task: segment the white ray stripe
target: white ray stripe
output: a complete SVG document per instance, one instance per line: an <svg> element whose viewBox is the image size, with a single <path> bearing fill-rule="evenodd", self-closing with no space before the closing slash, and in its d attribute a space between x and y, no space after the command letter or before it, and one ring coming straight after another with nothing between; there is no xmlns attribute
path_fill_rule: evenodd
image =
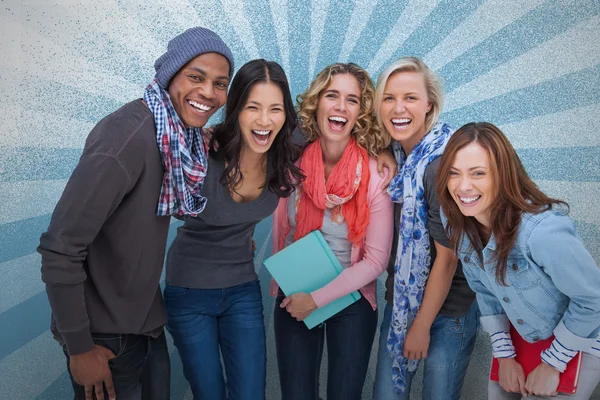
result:
<svg viewBox="0 0 600 400"><path fill-rule="evenodd" d="M161 7L157 7L155 4L145 1L146 4L150 4L151 7L156 7L159 11L164 16L164 10L172 10L177 11L169 13L170 18L180 27L179 31L174 34L176 35L191 27L200 26L207 27L204 15L201 15L195 7L191 4L189 0L161 0Z"/></svg>
<svg viewBox="0 0 600 400"><path fill-rule="evenodd" d="M408 4L399 17L382 45L369 65L367 69L370 74L375 74L379 70L404 42L410 35L436 7L440 0L421 1L423 0L409 0Z"/></svg>
<svg viewBox="0 0 600 400"><path fill-rule="evenodd" d="M174 8L178 14L177 19L186 29L198 25L212 30L219 35L222 39L230 48L233 53L236 64L238 68L242 65L244 61L238 51L245 50L252 57L251 51L257 51L255 58L259 57L253 37L251 28L242 11L241 17L243 20L236 21L231 15L224 15L224 10L227 14L231 12L238 13L234 6L225 6L225 2L211 1L198 2L198 11L193 4L189 6L193 13L194 20L186 21L186 17L179 9ZM143 23L147 25L154 25L153 16L144 15L138 13L138 18L145 18ZM165 8L155 6L152 2L144 2L157 11L156 18L162 18L161 14ZM234 29L230 30L225 30L224 26L228 24ZM248 31L252 37L246 37L244 33L239 33ZM186 0L169 0L175 2L174 5ZM166 42L161 48L161 55L166 47ZM182 30L173 33L173 36L182 32ZM252 43L250 51L248 48L248 43ZM238 28L235 24L244 24ZM237 8L244 6L240 4ZM143 3L143 0L136 0L139 1Z"/></svg>
<svg viewBox="0 0 600 400"><path fill-rule="evenodd" d="M166 44L161 44L150 34L151 28L140 25L129 15L123 12L117 1L113 0L103 0L101 7L96 1L67 1L55 0L55 4L62 9L57 10L57 15L67 15L84 26L92 26L97 31L102 33L112 40L128 49L147 65L150 76L152 76L154 62L166 48Z"/></svg>
<svg viewBox="0 0 600 400"><path fill-rule="evenodd" d="M368 22L378 0L362 0L354 3L354 9L346 33L344 42L338 58L338 62L346 62L355 46L361 34Z"/></svg>
<svg viewBox="0 0 600 400"><path fill-rule="evenodd" d="M566 201L570 207L570 217L594 226L600 229L600 214L597 213L597 199L600 198L600 183L596 182L547 181L538 179L537 183L541 190L552 197ZM589 230L584 228L578 232L584 242L584 244L596 262L600 265L600 238L589 235Z"/></svg>
<svg viewBox="0 0 600 400"><path fill-rule="evenodd" d="M50 114L29 108L24 108L14 103L8 104L6 108L0 106L0 124L3 128L3 132L0 138L0 147L6 150L18 147L49 148L82 148L89 133L94 126L94 123L80 120L57 114Z"/></svg>
<svg viewBox="0 0 600 400"><path fill-rule="evenodd" d="M527 1L517 0L508 0L502 1L492 0L488 0L471 14L431 51L424 57L424 61L432 70L438 70L490 36L544 2L544 0L531 0Z"/></svg>
<svg viewBox="0 0 600 400"><path fill-rule="evenodd" d="M561 181L535 180L540 189L550 196L566 201L570 206L570 216L575 219L579 219L588 223L594 224L600 227L600 213L597 212L598 208L598 199L600 199L600 182L583 182Z"/></svg>
<svg viewBox="0 0 600 400"><path fill-rule="evenodd" d="M14 23L4 18L0 18L0 25L7 24L14 31L21 31L21 51L15 58L11 59L10 69L21 74L21 82L24 77L38 76L40 80L46 80L73 87L92 94L101 95L122 102L127 101L139 96L143 89L129 82L120 76L100 71L98 67L89 62L85 59L70 53L68 49L59 46L42 35L25 29L20 25Z"/></svg>
<svg viewBox="0 0 600 400"><path fill-rule="evenodd" d="M275 28L275 32L277 39L278 46L280 50L282 65L287 75L289 81L290 56L288 26L287 0L269 0L269 2L273 24Z"/></svg>
<svg viewBox="0 0 600 400"><path fill-rule="evenodd" d="M33 253L8 261L0 263L0 273L2 277L0 281L0 292L3 296L0 296L0 313L1 313L40 293L45 290L45 286L41 279L41 274L40 270L41 264L41 256L37 253Z"/></svg>
<svg viewBox="0 0 600 400"><path fill-rule="evenodd" d="M0 104L0 126L2 127L0 132L0 147L3 149L0 153L0 174L4 169L4 161L7 151L4 150L7 143L27 137L32 136L28 134L19 131L17 127L20 119L20 113L21 109L19 105L21 101L19 82L22 78L16 71L7 70L0 66L3 70L2 75L2 86L3 100ZM6 53L0 44L0 54L4 54L0 59L9 58L11 53Z"/></svg>
<svg viewBox="0 0 600 400"><path fill-rule="evenodd" d="M588 106L559 112L554 114L544 115L513 123L500 126L515 148L534 148L538 149L547 148L583 146L600 146L600 120L596 117L600 115L600 103Z"/></svg>
<svg viewBox="0 0 600 400"><path fill-rule="evenodd" d="M311 37L309 51L310 51L309 60L309 81L313 79L314 72L319 51L321 47L321 42L328 9L329 9L329 0L313 0L311 3Z"/></svg>
<svg viewBox="0 0 600 400"><path fill-rule="evenodd" d="M0 213L0 224L4 224L13 222L28 218L35 217L51 213L62 193L67 181L65 180L42 180L36 181L0 182L0 204L2 204L2 213Z"/></svg>
<svg viewBox="0 0 600 400"><path fill-rule="evenodd" d="M244 4L236 0L222 0L222 4L225 11L229 18L231 24L237 35L237 40L241 41L250 59L255 59L259 57L259 53L251 26L245 14Z"/></svg>
<svg viewBox="0 0 600 400"><path fill-rule="evenodd" d="M0 68L2 68L2 88L4 93L7 90L6 85L14 84L15 78L20 78L20 75L11 70L15 64L19 64L19 57L21 53L21 38L23 35L24 27L15 21L16 16L4 15L0 14L1 21L0 26L0 34L3 39L0 42L0 51L2 55L0 58Z"/></svg>
<svg viewBox="0 0 600 400"><path fill-rule="evenodd" d="M89 18L86 11L79 11L84 5L75 3L66 10L66 1L62 1L55 5L39 5L27 8L27 20L22 17L19 21L25 28L44 35L58 46L73 51L92 61L97 62L118 75L131 75L133 71L143 74L142 81L149 82L153 71L152 67L155 56L146 52L140 52L140 46L131 45L132 40L122 40L128 36L134 40L146 39L146 32L138 32L135 36L129 34L130 30L128 25L115 27L115 20L119 20L120 15L113 15L107 16L104 7L100 7L104 12L100 18L104 19L106 23L96 21L91 24L81 22ZM131 1L121 2L118 13L125 14L124 6ZM161 47L155 47L152 52L161 52ZM101 31L107 26L112 26L111 30ZM141 43L142 47L148 43ZM164 11L161 17L165 17ZM141 79L137 77L133 80ZM118 31L119 35L114 34Z"/></svg>
<svg viewBox="0 0 600 400"><path fill-rule="evenodd" d="M600 42L600 16L595 16L578 24L564 33L523 54L461 86L450 93L447 97L447 104L446 111L457 109L513 91L527 87L596 65L600 62L600 52L597 47Z"/></svg>
<svg viewBox="0 0 600 400"><path fill-rule="evenodd" d="M147 28L141 28L149 31L160 32L165 42L157 45L153 58L147 66L154 72L152 67L156 58L160 56L166 49L168 41L188 28L199 26L205 27L214 31L231 47L239 42L239 38L234 33L226 35L219 30L227 21L220 3L215 1L210 2L206 1L199 2L198 9L188 0L167 0L161 3L161 7L156 7L156 3L141 0L120 1L120 8L124 10L142 26ZM238 55L234 53L234 57Z"/></svg>
<svg viewBox="0 0 600 400"><path fill-rule="evenodd" d="M154 23L158 17L161 25L160 29L163 37L171 38L194 26L209 26L203 15L201 16L188 0L161 0L159 8L155 3L144 0L128 0L119 2L120 9L125 10L132 18L140 21L140 26L147 26ZM166 48L166 43L157 49L162 50ZM157 30L155 25L152 30Z"/></svg>
<svg viewBox="0 0 600 400"><path fill-rule="evenodd" d="M60 345L54 340L50 331L44 331L43 333L0 361L0 392L5 399L34 399L38 396L65 372L65 357Z"/></svg>

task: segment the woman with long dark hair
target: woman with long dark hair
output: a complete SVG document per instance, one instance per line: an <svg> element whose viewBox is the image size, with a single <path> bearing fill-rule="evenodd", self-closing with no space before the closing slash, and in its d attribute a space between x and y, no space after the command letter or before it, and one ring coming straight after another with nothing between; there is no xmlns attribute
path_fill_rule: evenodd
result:
<svg viewBox="0 0 600 400"><path fill-rule="evenodd" d="M491 123L469 123L458 130L448 142L438 171L437 188L451 245L462 261L465 276L477 296L483 329L491 335L493 356L499 361L499 381L489 381L488 399L519 399L523 397L547 396L551 398L588 399L600 380L600 271L577 235L571 219L567 215L567 203L552 198L542 192L528 176L511 144L501 131ZM531 343L554 336L551 345L541 353L541 363L526 377L522 367L516 360L510 329L510 324L522 338ZM559 375L578 351L582 352L582 364L577 391L574 395L557 395Z"/></svg>
<svg viewBox="0 0 600 400"><path fill-rule="evenodd" d="M293 189L293 182L301 181L302 175L294 164L298 153L292 143L291 134L295 126L296 117L285 73L277 63L254 59L242 66L233 79L227 99L224 122L216 126L209 147L209 166L202 193L207 202L203 212L195 216L186 216L168 253L164 295L167 312L167 326L181 357L185 375L196 399L225 399L227 391L231 399L263 399L265 395L266 363L265 334L260 286L254 268L254 255L252 237L256 224L273 213L280 198L289 196ZM226 386L221 365L221 354L225 365Z"/></svg>

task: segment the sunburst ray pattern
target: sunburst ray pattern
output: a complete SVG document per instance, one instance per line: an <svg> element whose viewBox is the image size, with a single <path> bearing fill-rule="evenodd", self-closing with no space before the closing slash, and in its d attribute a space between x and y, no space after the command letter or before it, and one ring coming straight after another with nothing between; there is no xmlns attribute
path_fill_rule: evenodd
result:
<svg viewBox="0 0 600 400"><path fill-rule="evenodd" d="M302 92L323 67L334 62L356 62L370 72L374 81L389 62L403 55L419 55L443 78L447 92L445 113L441 117L456 126L475 120L493 122L504 130L522 158L527 170L545 192L569 202L578 232L596 261L600 263L600 220L597 203L600 195L600 6L597 0L407 0L378 0L352 1L332 0L288 1L278 0L234 1L180 0L30 1L4 0L0 12L0 41L3 99L0 103L0 275L0 327L0 397L14 399L68 399L71 387L61 350L48 331L50 310L40 275L40 258L35 249L65 185L80 156L87 134L99 120L126 102L140 97L153 76L153 62L164 50L168 40L188 27L200 25L213 29L230 45L238 68L248 60L260 57L280 62L289 78L293 97ZM261 261L271 254L270 220L265 220L256 228L256 268L262 283L268 344L268 398L279 398L271 318L273 301L268 294L269 276ZM483 348L474 355L463 393L466 399L478 398L484 389L489 350ZM169 341L173 365L173 400L192 399L175 349ZM364 390L364 398L371 398L374 356ZM168 241L172 241L181 222L173 220Z"/></svg>

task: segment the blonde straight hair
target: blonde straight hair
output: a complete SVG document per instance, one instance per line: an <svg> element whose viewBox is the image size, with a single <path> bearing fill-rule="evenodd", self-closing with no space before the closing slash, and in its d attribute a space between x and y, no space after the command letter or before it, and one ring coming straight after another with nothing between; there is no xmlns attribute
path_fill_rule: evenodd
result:
<svg viewBox="0 0 600 400"><path fill-rule="evenodd" d="M426 132L429 132L438 121L443 105L443 86L440 80L436 74L428 68L426 64L419 58L415 57L403 57L393 62L388 66L384 70L380 75L377 82L374 99L374 106L377 124L381 130L389 135L380 117L379 109L383 100L383 95L388 79L396 73L407 72L415 72L420 73L423 77L428 96L428 100L431 104L431 109L426 115Z"/></svg>

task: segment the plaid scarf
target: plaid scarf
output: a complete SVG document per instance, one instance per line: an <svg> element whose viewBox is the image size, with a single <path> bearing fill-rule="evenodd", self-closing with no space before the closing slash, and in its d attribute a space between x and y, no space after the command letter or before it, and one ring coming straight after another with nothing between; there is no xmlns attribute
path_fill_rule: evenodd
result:
<svg viewBox="0 0 600 400"><path fill-rule="evenodd" d="M182 215L195 216L204 210L207 200L200 193L204 179L207 173L208 161L207 157L208 149L204 142L202 128L186 128L174 108L167 91L161 88L156 79L146 88L143 98L153 113L156 127L157 141L165 171L158 203L157 216Z"/></svg>
<svg viewBox="0 0 600 400"><path fill-rule="evenodd" d="M392 145L395 157L398 162L398 173L391 181L388 190L391 200L402 205L397 252L394 268L394 287L392 320L387 345L393 359L392 372L394 390L402 394L406 389L407 372L414 372L417 368L419 361L403 358L404 343L408 329L419 311L429 273L431 258L430 240L427 223L428 206L424 190L424 177L427 166L442 154L454 130L447 124L438 122L421 140L406 157L399 142L394 141Z"/></svg>

